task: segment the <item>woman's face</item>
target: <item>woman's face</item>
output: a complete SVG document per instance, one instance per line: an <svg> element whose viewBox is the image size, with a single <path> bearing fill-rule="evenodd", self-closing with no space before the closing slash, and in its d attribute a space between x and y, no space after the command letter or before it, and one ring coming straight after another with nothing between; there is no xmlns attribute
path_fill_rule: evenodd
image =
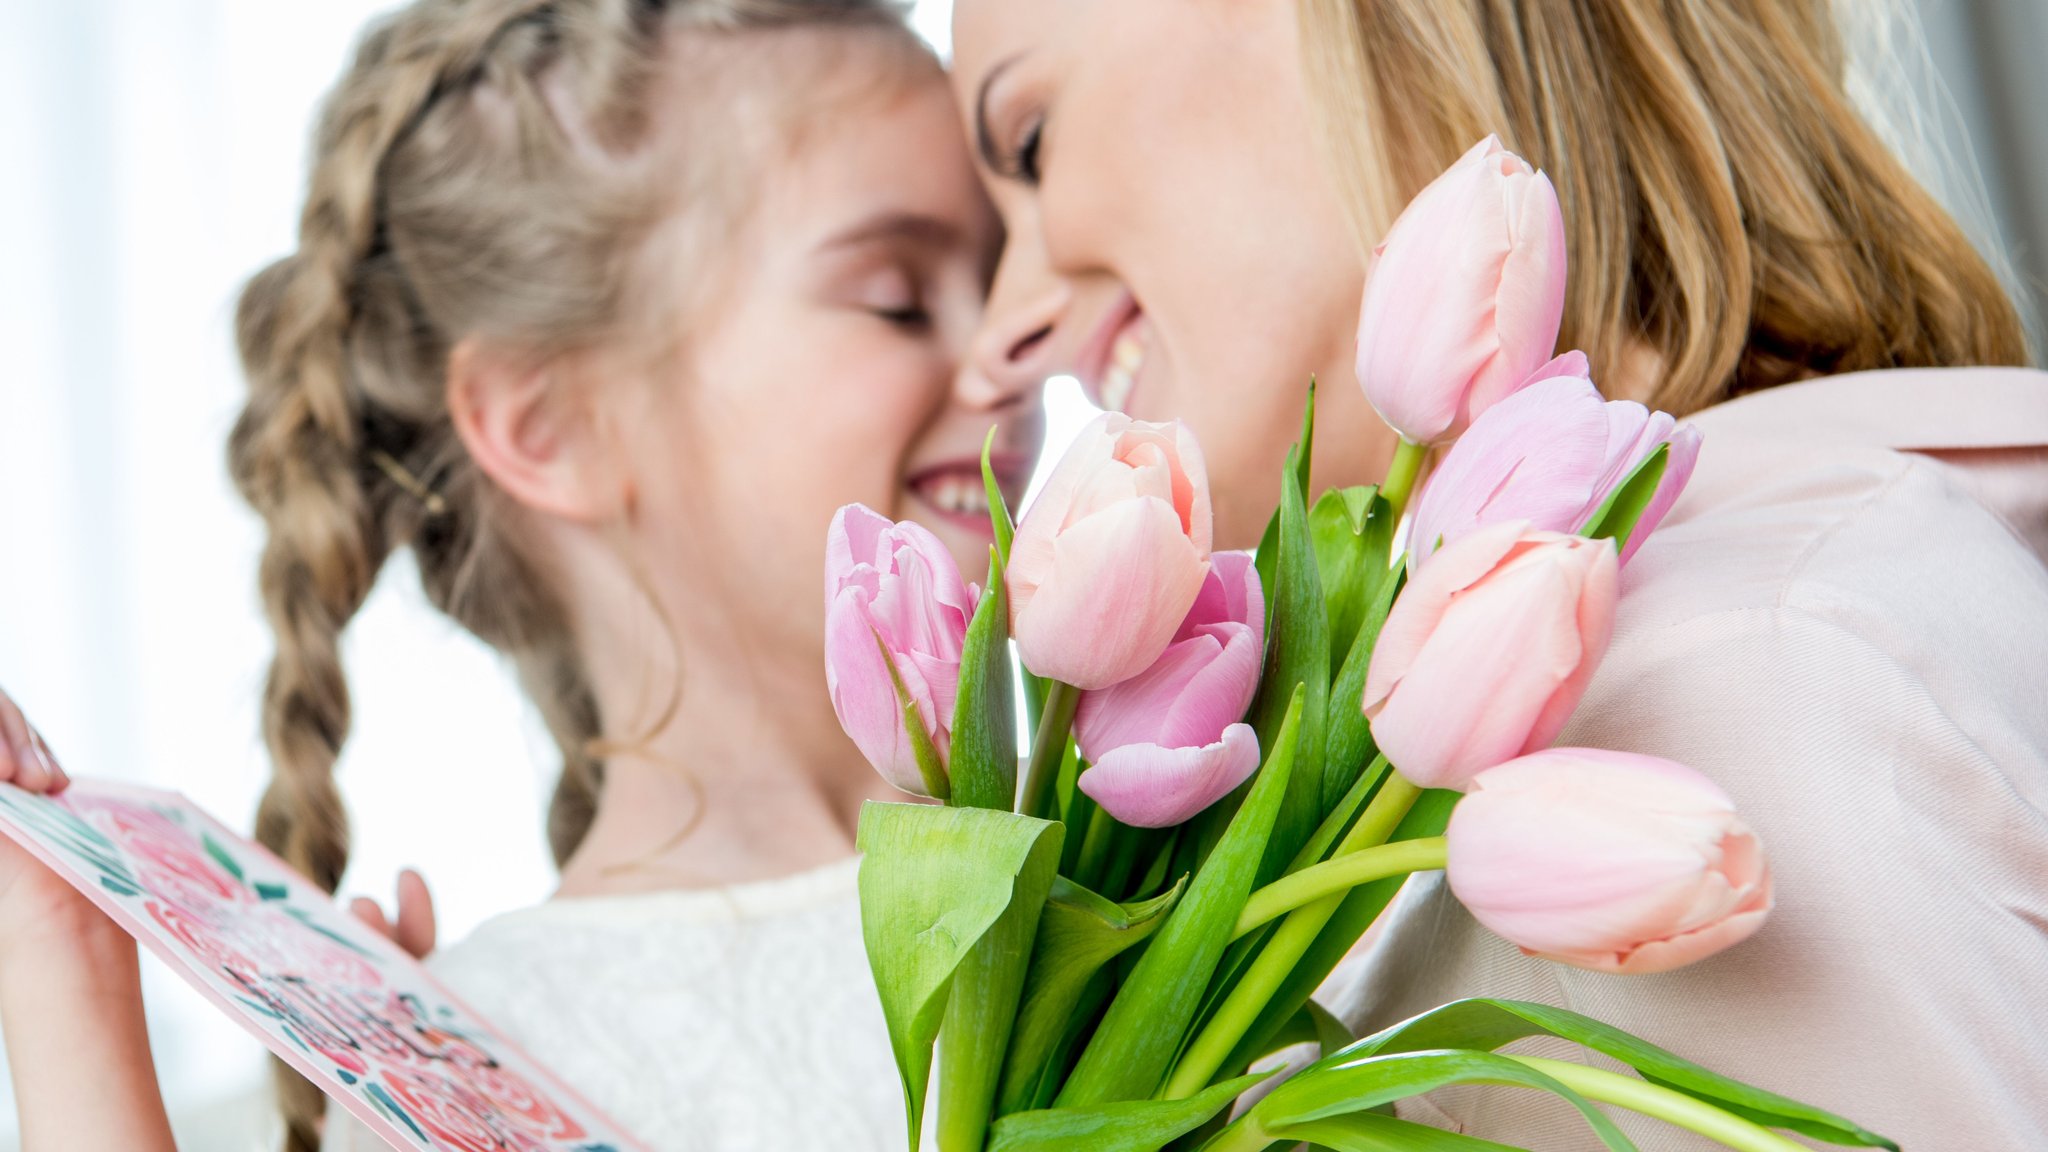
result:
<svg viewBox="0 0 2048 1152"><path fill-rule="evenodd" d="M980 166L1010 234L975 357L984 372L997 380L1075 374L1098 403L1146 419L1184 418L1201 440L1215 494L1218 547L1253 546L1277 498L1280 466L1297 430L1308 380L1319 377L1317 483L1357 483L1375 476L1392 444L1352 383L1352 343L1363 277L1357 246L1318 158L1300 68L1294 5L1283 0L957 0L954 83Z"/></svg>
<svg viewBox="0 0 2048 1152"><path fill-rule="evenodd" d="M983 583L992 539L979 464L984 437L996 426L993 462L1013 505L1027 480L1042 438L1039 389L1026 382L995 384L964 368L1002 237L961 141L952 97L936 65L925 59L905 78L901 49L855 47L803 63L815 88L776 118L796 125L759 152L744 227L721 239L719 295L706 303L679 380L648 408L633 455L656 576L729 621L754 659L773 650L815 661L823 626L822 576L825 532L837 507L857 500L894 519L916 519L947 543L968 581Z"/></svg>

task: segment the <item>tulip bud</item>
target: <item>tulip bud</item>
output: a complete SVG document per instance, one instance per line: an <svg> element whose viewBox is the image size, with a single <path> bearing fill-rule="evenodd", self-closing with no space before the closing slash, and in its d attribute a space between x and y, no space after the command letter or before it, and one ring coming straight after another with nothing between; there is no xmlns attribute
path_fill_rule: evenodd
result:
<svg viewBox="0 0 2048 1152"><path fill-rule="evenodd" d="M1259 749L1251 728L1239 722L1257 690L1263 652L1263 594L1251 556L1241 552L1216 553L1195 603L1164 652L1145 672L1111 687L1082 695L1073 729L1082 755L1091 765L1079 778L1078 787L1119 820L1131 826L1162 827L1182 823L1229 793L1258 768Z"/></svg>
<svg viewBox="0 0 2048 1152"><path fill-rule="evenodd" d="M1727 948L1756 932L1772 906L1772 883L1762 847L1721 790L1697 771L1665 759L1610 751L1572 748L1541 751L1480 773L1451 815L1447 833L1447 880L1454 894L1484 926L1531 954L1598 971L1635 974L1671 970Z"/></svg>
<svg viewBox="0 0 2048 1152"><path fill-rule="evenodd" d="M1013 628L1023 665L1035 674L1083 689L1103 689L1145 671L1163 652L1195 600L1208 570L1212 533L1211 502L1201 452L1191 433L1178 421L1156 425L1105 412L1078 434L1017 528L1006 573Z"/></svg>
<svg viewBox="0 0 2048 1152"><path fill-rule="evenodd" d="M1446 547L1418 571L1394 604L1373 653L1362 702L1376 743L1403 775L1423 787L1460 789L1478 772L1543 747L1555 738L1575 708L1608 644L1618 593L1618 561L1612 542L1531 529L1524 521L1487 526Z"/></svg>
<svg viewBox="0 0 2048 1152"><path fill-rule="evenodd" d="M1411 201L1372 254L1358 332L1357 376L1371 405L1405 439L1433 444L1459 435L1476 416L1517 389L1552 356L1563 314L1566 266L1564 224L1555 191L1547 178L1489 136L1462 157Z"/></svg>
<svg viewBox="0 0 2048 1152"><path fill-rule="evenodd" d="M1692 425L1676 427L1673 417L1629 401L1605 402L1589 379L1562 375L1538 380L1484 412L1446 454L1417 499L1411 530L1411 566L1418 567L1433 551L1489 524L1521 520L1540 530L1570 532L1579 530L1624 480L1660 445L1671 445L1658 490L1632 530L1621 558L1624 562L1641 546L1676 500L1692 472L1701 443Z"/></svg>
<svg viewBox="0 0 2048 1152"><path fill-rule="evenodd" d="M864 756L895 787L914 794L929 794L906 723L903 696L915 703L927 737L943 759L948 751L965 634L976 603L975 589L964 583L948 550L927 530L913 522L894 523L858 503L840 508L828 531L826 571L826 674L835 713Z"/></svg>

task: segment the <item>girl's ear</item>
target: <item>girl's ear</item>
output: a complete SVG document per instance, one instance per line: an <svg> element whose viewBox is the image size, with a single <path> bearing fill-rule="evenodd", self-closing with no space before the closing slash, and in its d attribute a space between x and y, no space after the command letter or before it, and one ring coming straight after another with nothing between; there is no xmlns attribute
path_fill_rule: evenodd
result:
<svg viewBox="0 0 2048 1152"><path fill-rule="evenodd" d="M595 410L595 398L563 360L535 362L505 354L470 336L457 344L450 354L447 378L447 404L453 426L473 460L496 485L523 506L570 521L593 523L619 516L631 500L630 478L624 468L624 455L604 443L603 424Z"/></svg>

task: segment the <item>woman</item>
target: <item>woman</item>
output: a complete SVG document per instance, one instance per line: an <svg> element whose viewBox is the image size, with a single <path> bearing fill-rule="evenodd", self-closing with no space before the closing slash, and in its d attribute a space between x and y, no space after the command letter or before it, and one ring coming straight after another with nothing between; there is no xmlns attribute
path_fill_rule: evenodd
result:
<svg viewBox="0 0 2048 1152"><path fill-rule="evenodd" d="M1523 957L1479 929L1437 884L1411 885L1355 983L1327 991L1358 1028L1373 1029L1461 995L1506 995L1570 1005L1729 1074L1865 1120L1910 1147L2020 1148L2048 1127L2035 1050L2048 1016L2048 382L2026 363L2018 315L1991 270L1847 104L1830 5L1813 0L1680 5L1624 0L1562 5L1525 0L961 1L955 14L956 90L1010 239L976 355L997 379L1071 371L1107 406L1189 420L1202 439L1215 490L1217 547L1249 547L1267 518L1309 375L1318 374L1317 487L1377 477L1394 440L1347 381L1367 243L1417 188L1488 132L1552 173L1564 203L1573 266L1561 348L1585 348L1606 391L1693 417L1707 443L1686 498L1632 567L1611 651L1563 742L1663 755L1700 767L1731 793L1771 847L1780 902L1770 926L1745 946L1680 972L1640 980L1597 976ZM1441 1092L1409 1105L1409 1115L1519 1146L1590 1149L1583 1125L1535 1094L1480 1088ZM1644 1129L1644 1149L1693 1148L1694 1137Z"/></svg>

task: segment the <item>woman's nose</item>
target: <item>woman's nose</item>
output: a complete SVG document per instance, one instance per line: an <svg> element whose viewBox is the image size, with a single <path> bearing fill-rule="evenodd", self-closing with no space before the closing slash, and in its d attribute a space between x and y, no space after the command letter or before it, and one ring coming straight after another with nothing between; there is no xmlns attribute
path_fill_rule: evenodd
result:
<svg viewBox="0 0 2048 1152"><path fill-rule="evenodd" d="M1057 372L1055 333L1069 303L1070 291L1064 280L1052 272L1035 235L1013 229L1001 259L980 328L973 339L962 386L977 393L962 398L978 406L999 407L1036 394L1046 379Z"/></svg>

